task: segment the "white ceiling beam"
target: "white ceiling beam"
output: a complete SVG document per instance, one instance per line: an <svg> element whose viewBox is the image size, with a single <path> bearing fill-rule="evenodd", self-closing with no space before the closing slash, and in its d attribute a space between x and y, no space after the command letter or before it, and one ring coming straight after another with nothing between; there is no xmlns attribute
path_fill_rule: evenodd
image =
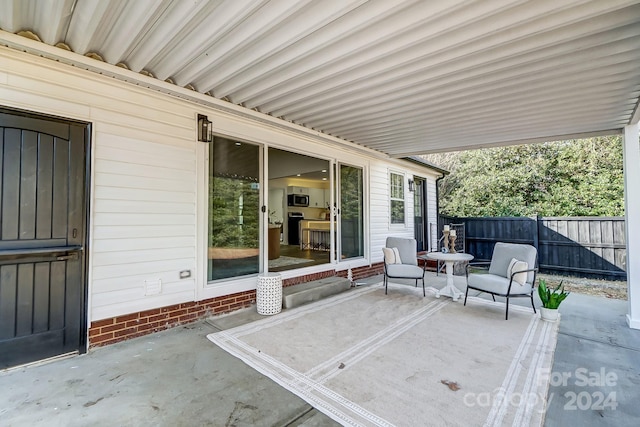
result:
<svg viewBox="0 0 640 427"><path fill-rule="evenodd" d="M399 4L392 8L393 3L389 2L372 3L367 9L373 9L368 20L360 20L360 25L347 27L344 32L336 32L325 29L320 35L324 35L327 40L323 45L317 45L313 55L307 53L277 67L268 67L269 72L252 81L244 81L241 89L228 92L234 99L245 100L252 98L263 91L276 90L281 90L280 84L290 84L303 75L310 76L311 70L326 69L329 64L334 64L337 60L341 67L348 67L350 63L349 57L358 56L363 52L373 52L377 56L384 54L376 44L388 38L393 38L403 35L409 35L409 39L414 39L412 32L428 27L432 20L447 12L453 7L458 7L465 3L461 0L454 1L410 2L396 2ZM378 6L383 4L385 8Z"/></svg>
<svg viewBox="0 0 640 427"><path fill-rule="evenodd" d="M618 128L614 130L609 130L559 135L554 135L542 137L496 142L479 145L431 146L428 151L420 151L412 152L396 153L391 157L400 158L426 154L455 151L471 150L475 149L514 145L560 141L589 138L593 137L613 135L622 133Z"/></svg>
<svg viewBox="0 0 640 427"><path fill-rule="evenodd" d="M420 112L427 114L447 108L455 109L475 105L479 107L485 106L495 100L500 100L507 104L511 98L520 98L533 99L544 94L560 92L570 95L584 84L588 84L595 79L603 79L603 85L612 82L616 82L624 79L629 82L629 74L638 69L640 62L636 61L632 61L619 64L615 67L608 66L580 71L567 75L560 70L556 75L539 74L530 76L529 80L521 78L520 80L506 79L491 85L480 85L473 90L458 90L455 86L447 86L444 90L449 90L453 93L439 93L435 91L425 96L419 96L395 100L389 100L381 101L369 109L355 106L353 110L341 111L341 114L334 114L330 112L323 116L319 115L304 121L315 127L324 128L339 129L342 125L351 126L355 123L360 126L374 125L381 120L390 121Z"/></svg>
<svg viewBox="0 0 640 427"><path fill-rule="evenodd" d="M207 0L197 0L188 2L184 1L172 2L167 1L167 5L158 15L154 20L147 23L144 30L141 33L135 45L125 52L123 61L128 65L129 69L139 72L146 67L163 50L176 44L179 36L189 24L195 21L201 22L203 18L197 19L195 18L203 16L203 9L210 4Z"/></svg>
<svg viewBox="0 0 640 427"><path fill-rule="evenodd" d="M569 112L543 116L538 115L529 120L525 117L504 121L494 121L486 123L480 122L469 126L466 122L453 122L448 125L433 127L415 127L410 130L400 129L396 132L370 136L365 136L372 146L383 144L391 146L413 142L417 143L424 139L433 140L453 133L457 135L466 135L472 138L480 137L484 135L490 135L519 127L523 133L537 130L543 134L547 128L561 126L570 127L576 124L589 124L589 130L598 129L615 129L625 124L624 114L628 114L630 108L622 108L606 112L618 117L618 119L610 118L603 120L598 115L598 111L587 109L573 114ZM566 124L571 120L571 125Z"/></svg>
<svg viewBox="0 0 640 427"><path fill-rule="evenodd" d="M411 5L414 1L408 2L401 0L389 0L380 2L366 2L353 11L339 18L284 50L279 55L268 58L238 75L226 80L222 86L212 88L217 93L228 95L233 94L239 98L243 96L239 91L247 87L248 83L260 81L266 78L275 78L286 69L294 64L300 64L312 58L319 56L326 61L330 53L327 47L335 45L336 41L344 39L366 27L386 19L398 11Z"/></svg>
<svg viewBox="0 0 640 427"><path fill-rule="evenodd" d="M474 114L475 109L482 109L500 104L507 108L514 104L518 104L529 101L536 102L546 97L561 94L569 98L593 86L594 79L598 79L602 88L617 88L621 85L631 92L639 86L631 83L632 75L640 66L640 61L621 63L616 67L609 67L576 73L572 76L542 76L534 81L493 87L489 86L468 92L462 91L449 94L433 94L392 101L381 102L368 109L355 107L353 111L345 110L342 115L330 115L324 120L316 119L299 121L315 127L329 129L333 131L362 128L423 116L437 116L449 113L455 116ZM547 100L548 105L553 103L552 98ZM548 84L553 77L554 83Z"/></svg>
<svg viewBox="0 0 640 427"><path fill-rule="evenodd" d="M602 119L597 117L598 113L606 112L610 117L606 123L618 123L624 119L624 115L632 111L633 105L605 104L579 106L569 110L560 108L540 111L525 115L519 114L510 115L506 113L499 118L490 121L473 118L467 118L460 120L443 121L434 125L427 121L417 123L413 126L407 126L373 132L364 132L349 134L375 141L380 141L384 139L392 141L402 139L406 136L417 135L436 135L442 129L449 131L453 126L459 131L481 132L487 130L523 125L523 129L529 126L544 126L550 123L557 123L580 120L587 117L591 120L596 119L600 122L605 123Z"/></svg>
<svg viewBox="0 0 640 427"><path fill-rule="evenodd" d="M328 133L370 148L396 154L431 147L478 145L527 140L554 135L601 132L639 121L640 0L498 0L487 2L472 0L325 0L248 0L79 0L73 13L74 0L0 0L0 27L33 30L49 45L64 39L79 55L32 47L34 43L9 43L69 64L205 104L306 135L339 142ZM199 92L211 91L214 96L229 96L230 104L162 82L170 76L179 87L192 83ZM99 52L108 63L124 62L132 71L120 70L81 56L89 51ZM232 104L237 103L285 118L281 120ZM144 69L156 75L156 80L137 74ZM319 130L306 130L291 123L300 123Z"/></svg>
<svg viewBox="0 0 640 427"><path fill-rule="evenodd" d="M105 40L108 34L124 6L123 2L116 0L84 0L76 3L64 41L73 51L82 55L91 52L100 52L102 46L101 42Z"/></svg>
<svg viewBox="0 0 640 427"><path fill-rule="evenodd" d="M372 80L377 74L396 69L396 79L400 81L403 76L423 69L431 64L438 64L469 55L481 56L488 48L495 49L498 38L500 44L522 45L521 37L532 34L541 34L566 25L566 21L552 16L542 20L534 12L529 12L528 18L533 22L514 29L508 27L509 18L513 19L511 14L505 12L500 15L488 17L481 21L471 23L462 30L453 32L458 24L458 14L452 15L454 21L449 23L445 16L436 22L426 21L418 28L404 34L404 38L400 39L396 38L373 45L364 50L348 51L344 56L334 56L333 61L326 60L315 70L307 70L307 64L291 64L290 68L298 74L287 74L285 78L269 80L269 86L265 85L263 95L254 94L249 97L241 93L235 94L238 99L242 99L249 106L258 106L267 111L277 110L277 106L271 106L271 102L282 97L296 96L295 93L311 85L318 93L328 89L319 84L324 83L332 87L345 85L362 80L375 84ZM591 29L586 24L584 29L574 25L572 30L581 34ZM438 28L443 25L441 32L433 34L430 30L434 24ZM543 4L552 4L557 9L559 2L535 2L536 6ZM548 35L549 42L557 42L556 35ZM335 55L335 49L331 49L331 55ZM569 7L566 3L562 3L563 8ZM526 5L532 8L533 2ZM485 2L482 4L493 4L493 2ZM275 116L281 115L274 111ZM592 24L601 26L607 24Z"/></svg>
<svg viewBox="0 0 640 427"><path fill-rule="evenodd" d="M536 103L524 103L516 107L497 106L492 109L482 109L474 114L466 114L462 110L460 114L432 115L425 115L426 119L421 119L419 114L401 121L387 123L375 126L355 129L347 129L337 133L345 135L372 136L381 131L404 129L410 129L417 124L422 124L431 128L449 125L456 122L479 121L490 123L497 117L503 118L510 114L527 116L531 111L548 110L549 105L545 104L543 100ZM591 104L593 100L590 94L586 96L577 95L564 101L553 104L553 111L571 110L575 105L586 104ZM630 94L625 90L621 90L612 93L603 91L600 96L598 106L618 103L622 94ZM640 91L635 91L633 95L638 96ZM630 100L627 106L634 101Z"/></svg>
<svg viewBox="0 0 640 427"><path fill-rule="evenodd" d="M300 9L306 6L310 0L294 2L283 1L270 3L270 7L265 7L251 14L246 15L242 21L228 31L226 35L218 39L216 43L211 45L192 61L173 75L174 79L182 85L187 83L196 81L199 87L204 86L195 80L205 74L216 74L218 66L224 63L234 63L237 58L242 58L255 43L264 38L279 27L288 28L287 22L300 11Z"/></svg>
<svg viewBox="0 0 640 427"><path fill-rule="evenodd" d="M216 88L221 92L226 93L224 88L218 88L231 79L248 72L253 68L264 70L269 68L262 64L273 58L280 57L285 54L285 50L303 42L308 37L327 26L337 19L362 5L367 0L357 0L349 2L325 2L313 1L297 14L292 16L288 22L277 26L268 34L255 40L249 49L245 49L242 55L238 55L234 48L234 59L222 62L218 61L217 65L212 72L202 72L193 78L194 82L200 87L207 91Z"/></svg>
<svg viewBox="0 0 640 427"><path fill-rule="evenodd" d="M424 132L422 138L416 138L416 132L407 136L399 135L382 138L372 139L369 146L391 153L400 149L407 151L413 146L419 146L422 142L431 143L441 140L455 140L459 139L477 142L489 140L512 139L520 135L524 138L552 134L561 133L563 129L568 129L570 133L608 129L619 129L623 127L624 120L612 124L609 120L605 123L599 122L597 112L585 114L568 116L562 119L556 120L549 119L545 121L531 122L525 120L476 128L470 127L459 127L454 124L448 127L437 129L430 129ZM572 125L567 126L567 119L573 119Z"/></svg>
<svg viewBox="0 0 640 427"><path fill-rule="evenodd" d="M133 47L144 33L149 21L159 18L158 17L166 7L163 0L147 0L143 1L126 2L120 14L115 21L104 40L100 41L100 45L99 52L108 63L115 64L120 62L124 59L126 52Z"/></svg>
<svg viewBox="0 0 640 427"><path fill-rule="evenodd" d="M20 31L32 31L45 43L52 45L62 41L67 30L75 2L75 0L42 1L38 2L34 0L0 0L0 28L10 32L16 33Z"/></svg>
<svg viewBox="0 0 640 427"><path fill-rule="evenodd" d="M231 1L216 0L207 3L200 13L196 14L192 20L183 23L178 37L174 38L171 43L150 61L145 68L152 72L158 79L164 80L181 70L202 55L207 56L203 53L231 31L245 19L266 4L265 0L247 3L242 1ZM178 85L182 86L190 82L176 81Z"/></svg>
<svg viewBox="0 0 640 427"><path fill-rule="evenodd" d="M602 132L605 133L619 133L622 128L619 126L613 129L609 129L603 126L589 124L589 127L575 128L567 128L563 126L550 126L543 131L538 128L526 133L518 131L514 132L502 131L502 133L486 134L479 136L460 134L452 132L443 137L423 140L421 144L403 144L388 146L385 144L378 144L376 149L386 152L393 156L409 153L420 153L424 146L436 149L445 147L466 146L466 147L476 145L483 147L489 145L493 145L511 142L518 140L529 140L538 138L547 141L558 140L554 139L559 135L580 134L590 134Z"/></svg>
<svg viewBox="0 0 640 427"><path fill-rule="evenodd" d="M369 100L373 97L396 94L403 96L402 91L413 93L418 90L431 90L437 87L452 84L458 85L462 82L467 85L471 82L486 76L490 79L499 74L501 79L507 74L521 69L540 68L549 60L559 61L559 65L569 60L564 56L606 44L611 44L617 41L638 36L637 28L632 25L627 25L622 28L599 33L585 38L580 38L567 42L558 37L556 45L516 54L498 54L494 52L478 56L472 55L458 60L450 61L428 68L422 68L410 74L397 75L392 72L348 84L343 87L337 86L319 93L303 97L303 90L286 98L291 100L281 110L270 104L260 105L266 110L277 116L286 116L295 112L297 116L314 115L328 104L337 107Z"/></svg>
<svg viewBox="0 0 640 427"><path fill-rule="evenodd" d="M358 120L348 120L340 122L332 122L326 125L337 132L354 131L362 129L370 129L391 124L410 122L427 118L433 121L443 118L452 117L468 117L480 114L484 111L491 111L497 114L501 114L503 110L513 110L521 106L528 106L531 102L531 109L544 109L552 106L557 102L581 97L582 102L589 102L583 97L590 94L594 101L598 100L602 93L617 90L622 92L621 99L631 99L633 93L638 90L639 85L630 85L629 80L634 72L633 66L621 73L601 77L603 81L601 86L592 86L589 80L566 80L567 87L556 85L547 87L543 86L537 87L533 85L520 88L515 88L509 92L493 94L486 93L486 97L481 96L459 97L455 99L437 100L424 106L418 105L413 109L407 109L401 112L390 108L387 114L383 111L371 114Z"/></svg>

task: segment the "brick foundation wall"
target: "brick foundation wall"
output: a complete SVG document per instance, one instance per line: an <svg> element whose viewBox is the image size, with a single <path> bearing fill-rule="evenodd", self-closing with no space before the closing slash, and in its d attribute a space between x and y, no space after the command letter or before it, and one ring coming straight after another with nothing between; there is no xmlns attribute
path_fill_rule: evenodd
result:
<svg viewBox="0 0 640 427"><path fill-rule="evenodd" d="M112 344L129 339L149 334L196 321L213 315L226 313L251 306L256 301L256 291L252 290L200 301L178 304L115 317L92 322L89 331L89 347L93 348ZM346 278L348 274L347 270L341 271L330 270L322 272L291 278L283 279L283 287L294 285L324 278L337 276ZM382 274L384 264L380 263L369 266L352 269L353 281L378 274Z"/></svg>
<svg viewBox="0 0 640 427"><path fill-rule="evenodd" d="M352 269L352 280L356 281L360 279L369 277L374 276L379 274L383 274L384 270L384 266L382 262L368 266L360 267ZM335 275L342 277L348 277L348 270L344 270L339 272Z"/></svg>
<svg viewBox="0 0 640 427"><path fill-rule="evenodd" d="M321 279L336 276L335 270L326 271L292 278L284 279L283 282L283 287L285 287L307 282Z"/></svg>
<svg viewBox="0 0 640 427"><path fill-rule="evenodd" d="M156 332L192 322L212 315L226 313L247 307L254 303L256 298L256 291L252 290L196 302L190 302L163 307L92 322L89 331L89 348L107 345Z"/></svg>

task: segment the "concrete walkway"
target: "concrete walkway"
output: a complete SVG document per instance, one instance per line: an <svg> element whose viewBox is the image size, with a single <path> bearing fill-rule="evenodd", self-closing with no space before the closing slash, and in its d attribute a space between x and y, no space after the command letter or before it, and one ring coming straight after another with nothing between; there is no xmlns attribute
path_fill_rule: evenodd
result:
<svg viewBox="0 0 640 427"><path fill-rule="evenodd" d="M550 402L546 417L545 426L615 426L640 426L640 330L629 329L626 322L627 302L572 293L560 307L561 321L548 398Z"/></svg>
<svg viewBox="0 0 640 427"><path fill-rule="evenodd" d="M217 330L204 321L184 327L180 327L95 350L85 355L7 372L0 374L0 426L8 426L173 426L324 426L336 424L302 400L211 343L205 336Z"/></svg>
<svg viewBox="0 0 640 427"><path fill-rule="evenodd" d="M0 373L0 425L9 426L332 426L337 424L302 400L206 340L206 335L217 330L230 328L261 317L252 308L227 316L213 318L213 324L201 322L98 349L84 355ZM553 369L545 426L637 426L640 416L640 331L628 329L625 320L627 302L573 294L561 306L562 319ZM375 277L362 282L368 284L381 282L381 277ZM527 305L524 299L514 303Z"/></svg>

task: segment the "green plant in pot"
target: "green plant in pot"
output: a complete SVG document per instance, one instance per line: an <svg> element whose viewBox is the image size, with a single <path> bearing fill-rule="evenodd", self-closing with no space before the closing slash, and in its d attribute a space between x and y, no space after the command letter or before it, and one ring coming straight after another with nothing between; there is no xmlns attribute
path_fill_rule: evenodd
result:
<svg viewBox="0 0 640 427"><path fill-rule="evenodd" d="M556 321L558 317L558 310L559 306L566 298L571 293L565 291L562 282L554 289L548 287L545 280L541 278L538 288L538 294L542 303L541 316L543 320Z"/></svg>

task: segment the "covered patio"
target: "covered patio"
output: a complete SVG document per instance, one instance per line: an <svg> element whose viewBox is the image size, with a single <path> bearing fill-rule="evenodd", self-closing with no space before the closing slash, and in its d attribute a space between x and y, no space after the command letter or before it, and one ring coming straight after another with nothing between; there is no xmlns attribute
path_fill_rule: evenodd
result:
<svg viewBox="0 0 640 427"><path fill-rule="evenodd" d="M5 372L0 377L0 399L7 403L0 414L7 425L249 425L310 426L338 424L289 391L208 341L205 335L251 323L265 318L256 314L254 309L245 309L230 315L132 340L93 351L88 355ZM562 306L562 316L553 365L544 425L549 427L569 424L635 426L640 413L636 404L640 347L637 333L625 325L625 301L573 294ZM609 395L613 390L615 407L604 410L567 410L568 395ZM466 378L455 378L461 388L455 392L438 383L432 387L452 395L468 392ZM362 282L360 289L371 287L382 290L380 276ZM438 287L444 285L444 278L428 272L427 281ZM461 425L457 415L443 411L450 425ZM600 375L587 385L578 375ZM478 305L464 307L472 316ZM495 309L495 316L503 323L501 309ZM413 290L413 283L406 283L407 290ZM407 359L407 367L412 368L412 361ZM456 285L463 288L461 277ZM423 299L419 291L415 299ZM470 351L466 357L474 357Z"/></svg>
<svg viewBox="0 0 640 427"><path fill-rule="evenodd" d="M383 239L399 230L386 216L390 197L374 199L402 159L422 154L618 134L623 135L628 302L573 295L565 302L552 373L561 375L550 384L546 424L635 425L639 416L637 402L640 314L640 191L640 116L640 4L637 0L491 1L238 1L0 0L0 107L85 123L95 149L87 160L93 181L86 193L94 197L85 221L104 227L76 245L94 251L85 260L78 317L81 350L88 348L92 333L120 318L127 323L140 313L162 316L161 310L178 305L186 323L195 320L191 303L218 304L221 296L233 308L249 304L256 279L214 282L207 278L208 147L195 126L212 119L214 130L229 138L229 147L250 143L261 148L294 148L316 156L331 150L330 165L337 165L344 155L359 168L367 213L361 220L375 238L362 235L367 245L352 266L374 270L381 264ZM215 425L327 425L333 422L303 401L208 342L204 336L217 330L203 321L90 351L87 355L0 373L1 419L12 425L210 424ZM155 229L135 238L128 234L141 223L118 228L132 214L172 222L161 254L139 262L156 263L149 271L120 266L132 252L158 248ZM567 393L591 399L615 393L613 410L567 410ZM578 368L617 378L583 385L561 379L565 373L575 380ZM139 194L157 194L174 183L178 200L163 212L170 199L161 194L140 209ZM148 187L118 200L133 174ZM251 309L226 318L230 327L256 320ZM170 263L171 287L149 277ZM256 175L269 178L256 159L249 189L262 190ZM403 184L415 173L408 168L397 175ZM133 163L138 158L151 158L152 167ZM186 254L179 263L174 259L176 245ZM330 267L334 275L342 260L335 256ZM381 277L367 278L366 285L377 286ZM429 281L439 287L444 278L429 276ZM129 338L144 333L133 328Z"/></svg>
<svg viewBox="0 0 640 427"><path fill-rule="evenodd" d="M485 2L463 1L422 2L410 1L253 2L110 1L60 0L51 2L2 0L0 45L107 76L304 136L312 136L329 145L354 143L369 154L383 158L399 158L420 154L616 134L624 135L627 263L629 294L627 321L630 328L640 329L640 193L630 190L640 185L639 131L640 5L636 0L597 1L523 2L512 0ZM12 78L0 74L4 102L11 107L28 107L28 102L12 92ZM56 114L56 107L50 104L48 113Z"/></svg>

